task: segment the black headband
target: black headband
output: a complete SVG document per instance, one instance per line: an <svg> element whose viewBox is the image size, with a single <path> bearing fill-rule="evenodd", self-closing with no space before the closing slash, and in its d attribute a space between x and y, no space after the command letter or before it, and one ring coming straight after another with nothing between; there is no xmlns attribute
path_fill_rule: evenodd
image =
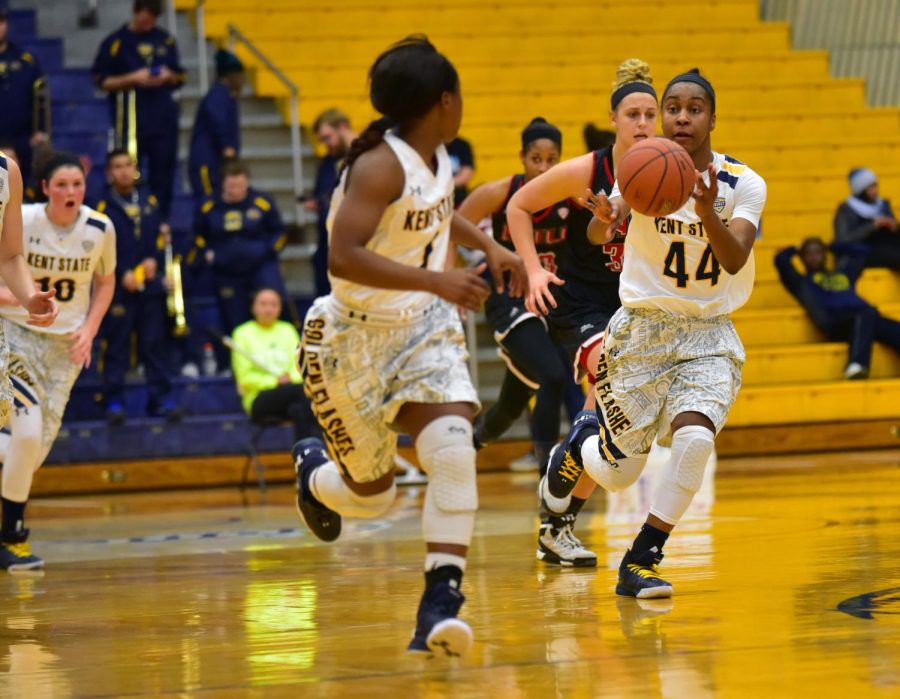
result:
<svg viewBox="0 0 900 699"><path fill-rule="evenodd" d="M615 110L624 97L634 93L645 93L650 95L657 100L657 94L654 88L650 84L643 82L636 81L626 83L614 91L611 97L611 110Z"/></svg>
<svg viewBox="0 0 900 699"><path fill-rule="evenodd" d="M536 121L528 125L523 131L521 135L522 145L522 151L526 150L529 144L539 139L544 138L548 139L555 143L561 150L562 146L562 134L558 128L544 121Z"/></svg>
<svg viewBox="0 0 900 699"><path fill-rule="evenodd" d="M711 101L712 113L715 114L716 101L715 92L710 82L700 74L692 72L687 72L674 77L667 85L663 95L664 98L672 86L677 83L684 82L693 83L700 86L708 95Z"/></svg>

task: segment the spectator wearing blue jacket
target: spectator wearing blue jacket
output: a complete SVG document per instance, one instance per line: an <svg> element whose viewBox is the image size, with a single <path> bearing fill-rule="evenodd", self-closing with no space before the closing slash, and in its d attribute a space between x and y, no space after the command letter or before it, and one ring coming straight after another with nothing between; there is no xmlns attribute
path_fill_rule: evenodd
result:
<svg viewBox="0 0 900 699"><path fill-rule="evenodd" d="M858 168L851 171L848 177L851 193L837 209L834 220L835 241L845 243L858 243L867 246L868 252L866 262L866 267L885 267L900 271L900 231L889 201L880 197L876 174L871 170L864 168Z"/></svg>
<svg viewBox="0 0 900 699"><path fill-rule="evenodd" d="M138 361L144 366L149 395L147 414L177 421L181 414L172 394L170 351L170 321L167 315L164 273L164 235L157 199L148 189L136 185L136 163L126 150L112 150L107 157L106 170L108 185L96 209L111 218L116 230L117 277L114 297L99 334L107 341L103 370L104 398L108 421L115 426L125 421L124 396L125 377L131 362L131 336L136 333Z"/></svg>
<svg viewBox="0 0 900 699"><path fill-rule="evenodd" d="M160 214L165 222L169 220L177 162L179 108L174 93L185 82L185 72L180 62L177 46L173 37L155 25L162 10L162 0L134 0L132 20L108 36L102 43L97 53L92 70L96 84L107 93L116 147L124 149L137 158L144 180L159 201Z"/></svg>
<svg viewBox="0 0 900 699"><path fill-rule="evenodd" d="M205 199L218 193L223 162L239 158L241 145L239 99L244 83L244 66L234 53L219 49L215 57L217 80L204 97L198 107L191 136L188 169L190 181L196 204L200 204Z"/></svg>
<svg viewBox="0 0 900 699"><path fill-rule="evenodd" d="M252 298L255 291L264 287L276 289L284 302L287 298L284 282L279 267L278 257L286 241L282 220L273 197L249 187L249 169L238 160L224 164L221 193L206 200L198 209L195 220L195 247L199 255L211 267L224 331L229 334L239 325L250 319ZM219 367L227 366L227 353L219 356Z"/></svg>
<svg viewBox="0 0 900 699"><path fill-rule="evenodd" d="M8 39L8 26L7 10L0 7L0 101L4 107L0 111L0 142L8 145L15 150L23 181L27 184L30 180L32 165L32 147L47 141L46 124L48 107L42 87L45 83L45 78L37 58Z"/></svg>
<svg viewBox="0 0 900 699"><path fill-rule="evenodd" d="M873 341L879 341L900 352L900 322L883 317L877 310L857 294L855 285L865 265L868 250L863 246L846 243L835 243L830 246L831 252L842 259L835 269L828 269L827 258L828 248L820 238L808 238L799 248L789 247L779 252L774 258L782 283L806 310L812 321L831 341L849 341L849 360L844 373L846 379L864 379L869 372ZM806 271L802 274L794 264L794 255L798 255Z"/></svg>

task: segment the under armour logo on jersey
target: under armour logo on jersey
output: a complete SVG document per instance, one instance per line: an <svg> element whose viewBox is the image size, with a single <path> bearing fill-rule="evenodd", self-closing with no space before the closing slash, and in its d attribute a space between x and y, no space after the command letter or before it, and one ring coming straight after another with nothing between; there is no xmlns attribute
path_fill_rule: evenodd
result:
<svg viewBox="0 0 900 699"><path fill-rule="evenodd" d="M411 186L410 189L411 194L421 196L422 194L422 187L420 186Z"/></svg>
<svg viewBox="0 0 900 699"><path fill-rule="evenodd" d="M40 238L29 237L29 244L32 245L38 245L42 242Z"/></svg>

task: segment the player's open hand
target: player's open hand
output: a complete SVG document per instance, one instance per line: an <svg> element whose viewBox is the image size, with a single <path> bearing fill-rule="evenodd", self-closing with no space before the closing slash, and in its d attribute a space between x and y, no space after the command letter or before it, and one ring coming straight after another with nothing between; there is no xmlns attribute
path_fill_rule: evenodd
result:
<svg viewBox="0 0 900 699"><path fill-rule="evenodd" d="M475 311L479 310L481 306L491 293L490 287L481 275L488 267L484 262L474 268L458 269L453 269L440 273L434 291L440 297L458 306Z"/></svg>
<svg viewBox="0 0 900 699"><path fill-rule="evenodd" d="M525 301L526 308L532 313L546 316L549 312L548 307L556 308L557 304L550 289L551 283L558 286L565 285L564 281L545 268L541 268L528 274L529 289Z"/></svg>
<svg viewBox="0 0 900 699"><path fill-rule="evenodd" d="M523 263L520 257L501 245L495 243L487 247L486 256L486 262L491 272L497 293L504 293L504 273L510 272L510 283L508 292L511 297L521 297L527 285L527 277Z"/></svg>
<svg viewBox="0 0 900 699"><path fill-rule="evenodd" d="M80 327L71 334L70 338L69 357L71 362L76 365L86 368L90 368L92 345L96 332L86 324Z"/></svg>
<svg viewBox="0 0 900 699"><path fill-rule="evenodd" d="M705 214L714 214L714 204L718 195L717 172L713 164L710 163L707 168L709 175L709 186L704 182L701 173L695 169L696 181L694 189L691 195L695 201L695 209L698 215Z"/></svg>
<svg viewBox="0 0 900 699"><path fill-rule="evenodd" d="M29 314L27 321L28 325L40 327L47 327L53 324L57 317L59 310L58 305L53 299L56 293L55 288L45 292L37 288L30 298L25 307Z"/></svg>
<svg viewBox="0 0 900 699"><path fill-rule="evenodd" d="M628 212L621 199L617 198L609 199L603 191L595 193L588 189L586 198L580 196L577 200L580 205L592 212L594 219L589 224L587 235L590 243L597 245L608 243L615 237L615 233L628 214Z"/></svg>

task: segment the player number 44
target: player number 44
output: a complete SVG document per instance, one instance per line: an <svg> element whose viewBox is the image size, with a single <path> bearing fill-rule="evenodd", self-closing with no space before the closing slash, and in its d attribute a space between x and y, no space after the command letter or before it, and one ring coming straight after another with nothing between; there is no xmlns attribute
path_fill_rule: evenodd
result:
<svg viewBox="0 0 900 699"><path fill-rule="evenodd" d="M691 277L686 270L686 260L685 243L681 241L672 242L664 263L663 275L676 279L677 288L686 288ZM709 280L712 287L716 285L720 275L721 269L710 245L707 245L701 257L693 278L698 281Z"/></svg>

